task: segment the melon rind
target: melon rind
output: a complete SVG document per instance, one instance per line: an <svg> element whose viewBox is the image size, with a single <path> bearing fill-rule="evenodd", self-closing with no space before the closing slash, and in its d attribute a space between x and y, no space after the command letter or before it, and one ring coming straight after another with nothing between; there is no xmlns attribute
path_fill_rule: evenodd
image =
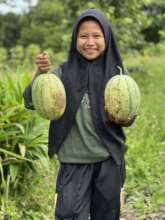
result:
<svg viewBox="0 0 165 220"><path fill-rule="evenodd" d="M139 88L137 84L133 78L127 75L120 74L113 77L107 82L105 89L104 97L105 105L105 110L116 119L124 121L128 121L138 114L140 103L140 93Z"/></svg>
<svg viewBox="0 0 165 220"><path fill-rule="evenodd" d="M64 113L66 106L66 94L64 86L61 80L55 74L49 73L47 74L42 74L37 77L34 82L32 88L32 100L34 107L40 116L46 119L51 120L56 120L60 118Z"/></svg>

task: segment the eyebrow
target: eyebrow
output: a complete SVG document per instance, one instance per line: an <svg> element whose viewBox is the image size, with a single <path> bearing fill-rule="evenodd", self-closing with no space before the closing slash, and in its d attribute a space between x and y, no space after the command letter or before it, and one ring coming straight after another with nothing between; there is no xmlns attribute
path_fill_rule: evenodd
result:
<svg viewBox="0 0 165 220"><path fill-rule="evenodd" d="M96 34L103 35L103 33L101 32L92 32L92 34ZM82 32L84 31L80 32L82 31L78 32L78 34L90 34L87 32Z"/></svg>

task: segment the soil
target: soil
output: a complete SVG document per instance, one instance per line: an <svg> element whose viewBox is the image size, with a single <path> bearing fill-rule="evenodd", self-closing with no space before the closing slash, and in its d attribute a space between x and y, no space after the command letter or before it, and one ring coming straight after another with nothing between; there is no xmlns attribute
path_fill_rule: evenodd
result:
<svg viewBox="0 0 165 220"><path fill-rule="evenodd" d="M121 219L119 220L165 220L165 206L162 206L158 212L149 214L144 217L143 219L139 217L138 216L136 213L136 211L129 207L129 209L127 206L127 208L123 206L122 210Z"/></svg>

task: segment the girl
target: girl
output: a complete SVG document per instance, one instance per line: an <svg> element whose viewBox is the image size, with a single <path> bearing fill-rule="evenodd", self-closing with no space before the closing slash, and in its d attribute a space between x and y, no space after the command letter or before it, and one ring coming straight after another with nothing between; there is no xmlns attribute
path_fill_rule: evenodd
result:
<svg viewBox="0 0 165 220"><path fill-rule="evenodd" d="M107 19L100 11L94 9L90 9L81 14L78 18L73 29L71 45L67 62L62 64L52 72L60 77L65 87L67 98L67 105L64 114L60 119L50 122L49 135L48 152L50 157L57 153L60 164L60 168L57 179L56 188L58 195L55 214L55 220L119 220L120 216L120 194L125 178L125 171L124 154L126 150L125 137L122 126L127 126L132 124L134 119L127 124L115 120L104 111L104 91L107 81L113 76L120 73L117 66L123 67L121 58L113 35L112 28ZM36 63L38 69L32 81L32 83L39 74L46 73L51 69L51 62L47 53L45 52L37 57ZM31 96L31 83L25 90L24 94L25 104L27 108L34 109Z"/></svg>

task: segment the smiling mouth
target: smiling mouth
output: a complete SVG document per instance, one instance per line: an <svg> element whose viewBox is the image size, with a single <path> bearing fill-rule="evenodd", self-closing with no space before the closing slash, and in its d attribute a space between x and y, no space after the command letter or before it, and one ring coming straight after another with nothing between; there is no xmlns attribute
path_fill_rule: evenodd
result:
<svg viewBox="0 0 165 220"><path fill-rule="evenodd" d="M92 53L97 51L97 49L91 48L87 48L83 50L86 52Z"/></svg>

